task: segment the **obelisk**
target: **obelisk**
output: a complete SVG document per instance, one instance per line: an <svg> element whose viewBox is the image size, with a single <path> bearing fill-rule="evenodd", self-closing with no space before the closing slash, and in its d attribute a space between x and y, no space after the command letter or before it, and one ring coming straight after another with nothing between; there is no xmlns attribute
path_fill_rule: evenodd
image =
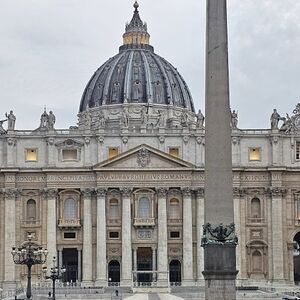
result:
<svg viewBox="0 0 300 300"><path fill-rule="evenodd" d="M205 299L214 300L221 300L223 299L232 300L236 299L235 281L237 272L236 269L236 249L237 239L235 235L234 220L233 197L232 164L230 113L229 84L228 47L227 18L227 0L207 0L206 57L206 90L205 109L206 115L205 138L205 222L203 232L202 246L204 247L204 270L203 274L205 279Z"/></svg>

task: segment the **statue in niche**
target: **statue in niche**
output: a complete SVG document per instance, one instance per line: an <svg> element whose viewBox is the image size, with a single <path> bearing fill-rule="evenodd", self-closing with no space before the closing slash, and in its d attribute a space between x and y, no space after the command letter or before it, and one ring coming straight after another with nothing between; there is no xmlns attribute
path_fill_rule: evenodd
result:
<svg viewBox="0 0 300 300"><path fill-rule="evenodd" d="M186 111L184 111L183 113L182 111L181 118L181 125L184 127L188 127L189 123L188 119L188 115Z"/></svg>
<svg viewBox="0 0 300 300"><path fill-rule="evenodd" d="M122 112L121 119L121 123L122 127L127 128L129 127L129 116L128 109L126 108L124 108Z"/></svg>
<svg viewBox="0 0 300 300"><path fill-rule="evenodd" d="M163 99L162 88L161 82L159 80L154 82L153 81L154 91L154 95L155 101L153 102L158 103L163 103Z"/></svg>
<svg viewBox="0 0 300 300"><path fill-rule="evenodd" d="M99 115L99 127L101 128L105 128L106 120L105 116L102 110L100 110Z"/></svg>
<svg viewBox="0 0 300 300"><path fill-rule="evenodd" d="M158 112L158 117L157 126L161 128L165 128L166 126L166 116L164 111L160 110Z"/></svg>
<svg viewBox="0 0 300 300"><path fill-rule="evenodd" d="M55 121L56 123L56 118L52 111L50 111L48 117L47 125L47 129L52 130L54 129Z"/></svg>
<svg viewBox="0 0 300 300"><path fill-rule="evenodd" d="M148 112L148 108L147 110L146 106L143 106L141 110L141 124L142 126L147 124L149 117Z"/></svg>
<svg viewBox="0 0 300 300"><path fill-rule="evenodd" d="M238 114L234 109L231 113L231 125L233 129L237 129L238 119Z"/></svg>
<svg viewBox="0 0 300 300"><path fill-rule="evenodd" d="M196 117L197 117L197 128L203 128L204 126L204 122L205 118L203 114L200 109L199 109L198 113Z"/></svg>
<svg viewBox="0 0 300 300"><path fill-rule="evenodd" d="M271 125L271 129L278 129L278 124L281 119L281 117L277 111L278 110L274 109L272 114L270 118Z"/></svg>
<svg viewBox="0 0 300 300"><path fill-rule="evenodd" d="M12 109L9 114L6 113L5 115L8 121L8 130L14 130L15 126L16 119L15 114L14 116Z"/></svg>
<svg viewBox="0 0 300 300"><path fill-rule="evenodd" d="M3 127L3 123L7 121L7 119L3 120L0 120L0 135L6 134L7 132Z"/></svg>
<svg viewBox="0 0 300 300"><path fill-rule="evenodd" d="M120 93L120 83L118 82L114 82L113 86L112 97L112 101L113 103L118 102Z"/></svg>
<svg viewBox="0 0 300 300"><path fill-rule="evenodd" d="M135 82L134 80L133 89L133 100L138 101L140 99L141 91L141 81L137 80Z"/></svg>

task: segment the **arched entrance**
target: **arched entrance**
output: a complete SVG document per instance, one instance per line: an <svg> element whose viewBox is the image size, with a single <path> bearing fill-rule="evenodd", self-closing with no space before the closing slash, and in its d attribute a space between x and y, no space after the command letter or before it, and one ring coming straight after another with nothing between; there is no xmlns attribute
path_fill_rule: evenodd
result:
<svg viewBox="0 0 300 300"><path fill-rule="evenodd" d="M119 283L120 281L120 263L118 261L114 260L113 260L109 262L108 267L108 282L115 283Z"/></svg>
<svg viewBox="0 0 300 300"><path fill-rule="evenodd" d="M180 283L181 281L181 265L180 261L176 260L172 260L169 265L169 281L172 283Z"/></svg>
<svg viewBox="0 0 300 300"><path fill-rule="evenodd" d="M299 253L300 249L299 250L300 242L300 232L299 232L295 235L294 240L294 279L295 283L300 283L300 257Z"/></svg>

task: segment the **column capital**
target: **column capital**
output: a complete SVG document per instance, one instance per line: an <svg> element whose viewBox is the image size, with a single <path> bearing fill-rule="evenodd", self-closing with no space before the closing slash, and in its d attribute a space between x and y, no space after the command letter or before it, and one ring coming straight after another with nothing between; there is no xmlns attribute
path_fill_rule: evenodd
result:
<svg viewBox="0 0 300 300"><path fill-rule="evenodd" d="M165 188L162 187L157 189L157 193L159 197L163 197L167 196L168 190L169 189Z"/></svg>
<svg viewBox="0 0 300 300"><path fill-rule="evenodd" d="M203 198L205 194L205 189L203 188L198 188L194 190L197 197L199 198Z"/></svg>
<svg viewBox="0 0 300 300"><path fill-rule="evenodd" d="M122 196L129 197L131 195L132 189L127 187L122 187L121 189L120 187L120 191L122 195Z"/></svg>
<svg viewBox="0 0 300 300"><path fill-rule="evenodd" d="M3 194L6 199L16 199L14 198L18 196L21 195L21 191L20 189L12 188L5 188L7 189L2 189L1 193Z"/></svg>
<svg viewBox="0 0 300 300"><path fill-rule="evenodd" d="M90 198L92 195L94 191L94 189L92 188L83 188L85 189L81 189L81 193L84 198Z"/></svg>
<svg viewBox="0 0 300 300"><path fill-rule="evenodd" d="M247 194L247 190L245 189L240 188L238 187L234 187L233 190L233 195L236 197L242 197L246 195Z"/></svg>
<svg viewBox="0 0 300 300"><path fill-rule="evenodd" d="M56 198L58 193L58 190L53 188L45 188L43 191L47 198Z"/></svg>
<svg viewBox="0 0 300 300"><path fill-rule="evenodd" d="M272 197L280 197L284 196L287 192L287 189L286 189L282 187L270 187L268 190L269 195Z"/></svg>
<svg viewBox="0 0 300 300"><path fill-rule="evenodd" d="M190 197L192 195L192 191L193 191L191 187L185 187L183 188L182 189L182 193L184 197Z"/></svg>
<svg viewBox="0 0 300 300"><path fill-rule="evenodd" d="M103 188L97 188L96 191L98 197L105 197L107 193L107 189Z"/></svg>

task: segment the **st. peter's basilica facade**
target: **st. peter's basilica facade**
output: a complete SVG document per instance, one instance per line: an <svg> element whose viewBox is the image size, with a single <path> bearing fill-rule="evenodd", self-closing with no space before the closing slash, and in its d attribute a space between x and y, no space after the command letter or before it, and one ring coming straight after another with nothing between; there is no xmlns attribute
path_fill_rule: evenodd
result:
<svg viewBox="0 0 300 300"><path fill-rule="evenodd" d="M204 222L204 170L205 122L201 111L195 113L193 101L186 83L177 70L163 58L157 55L150 43L146 24L141 21L136 2L134 15L123 36L124 42L118 53L99 68L88 83L81 100L77 125L61 131L55 128L55 115L51 112L42 114L39 127L34 130L15 130L15 117L12 111L8 115L8 129L0 128L0 287L9 288L26 279L27 268L14 266L10 248L26 241L28 233L32 234L34 243L49 249L48 262L56 255L59 266L66 266L65 282L79 282L86 286L105 286L109 285L134 286L145 284L150 286L189 285L203 285L203 252L201 246L202 226ZM300 105L297 105L290 118L282 118L275 109L271 117L271 129L238 130L237 115L232 111L232 143L235 223L238 237L237 258L238 280L244 284L256 282L293 283L300 280L300 266L297 255L297 243L300 239ZM33 281L41 281L41 266L33 268Z"/></svg>

